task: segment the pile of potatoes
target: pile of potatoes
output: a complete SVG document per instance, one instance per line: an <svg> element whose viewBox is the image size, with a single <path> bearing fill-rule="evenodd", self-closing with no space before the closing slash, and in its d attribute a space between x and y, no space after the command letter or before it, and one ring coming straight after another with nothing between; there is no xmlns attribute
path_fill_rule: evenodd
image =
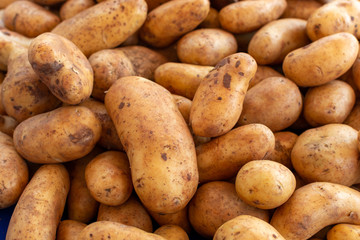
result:
<svg viewBox="0 0 360 240"><path fill-rule="evenodd" d="M360 55L359 47L360 29L360 1L353 0L96 0L0 0L0 210L15 206L7 231L6 240L32 239L43 240L98 240L102 239L159 240L213 239L218 240L255 239L260 240L359 239L360 231Z"/></svg>

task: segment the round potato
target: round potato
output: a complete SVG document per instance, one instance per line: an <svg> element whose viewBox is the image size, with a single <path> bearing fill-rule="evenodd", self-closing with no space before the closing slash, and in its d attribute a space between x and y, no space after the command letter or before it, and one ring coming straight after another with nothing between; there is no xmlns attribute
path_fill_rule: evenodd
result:
<svg viewBox="0 0 360 240"><path fill-rule="evenodd" d="M163 237L168 240L189 240L189 238L186 232L180 227L176 225L164 225L160 227L153 233Z"/></svg>
<svg viewBox="0 0 360 240"><path fill-rule="evenodd" d="M79 234L86 226L86 224L84 223L73 220L65 220L61 221L58 227L56 236L56 240L69 240L76 239Z"/></svg>
<svg viewBox="0 0 360 240"><path fill-rule="evenodd" d="M61 7L59 13L61 19L64 20L68 19L74 16L84 10L95 5L95 1L93 0L67 0Z"/></svg>
<svg viewBox="0 0 360 240"><path fill-rule="evenodd" d="M339 240L343 239L352 240L357 240L360 235L360 227L359 225L351 224L342 224L340 223L331 228L327 233L327 240Z"/></svg>

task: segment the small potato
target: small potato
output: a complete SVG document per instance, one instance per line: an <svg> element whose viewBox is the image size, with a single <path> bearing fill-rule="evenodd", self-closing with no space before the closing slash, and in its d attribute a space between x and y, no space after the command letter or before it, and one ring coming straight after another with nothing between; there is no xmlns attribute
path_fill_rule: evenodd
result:
<svg viewBox="0 0 360 240"><path fill-rule="evenodd" d="M150 12L149 12L146 20L140 30L140 38L153 47L166 47L177 40L181 36L197 27L206 17L210 9L210 0L174 0L165 3L157 7Z"/></svg>
<svg viewBox="0 0 360 240"><path fill-rule="evenodd" d="M56 240L69 240L76 239L77 237L80 233L87 225L84 223L72 220L65 220L61 221L58 227L56 236Z"/></svg>
<svg viewBox="0 0 360 240"><path fill-rule="evenodd" d="M0 115L0 132L2 132L12 137L15 129L18 124L18 122L13 118L9 116L5 115Z"/></svg>
<svg viewBox="0 0 360 240"><path fill-rule="evenodd" d="M28 1L22 0L24 1L16 1L6 7L3 18L5 26L11 31L15 31L28 37L35 37L45 32L51 31L56 25L60 23L60 18L56 15L50 11L35 3Z"/></svg>
<svg viewBox="0 0 360 240"><path fill-rule="evenodd" d="M304 87L308 87L321 85L336 79L348 71L355 61L358 54L359 46L358 40L352 35L348 33L337 33L332 35L322 38L304 47L295 50L289 53L285 58L282 66L285 76L295 82L299 86Z"/></svg>
<svg viewBox="0 0 360 240"><path fill-rule="evenodd" d="M188 204L186 207L179 211L175 213L167 214L156 213L151 211L149 211L149 213L152 217L160 226L167 225L175 225L179 226L183 229L189 234L190 234L191 230L190 223L188 217Z"/></svg>
<svg viewBox="0 0 360 240"><path fill-rule="evenodd" d="M70 18L74 16L84 10L95 5L95 1L93 0L68 0L62 5L59 12L61 20L65 20Z"/></svg>
<svg viewBox="0 0 360 240"><path fill-rule="evenodd" d="M355 103L355 93L350 85L343 81L338 80L334 80L323 85L311 88L307 92L305 96L304 103L304 116L306 120L311 126L316 127L327 124L334 123L342 123L350 113Z"/></svg>
<svg viewBox="0 0 360 240"><path fill-rule="evenodd" d="M183 36L177 43L177 54L180 61L184 63L194 64L208 66L214 66L222 59L232 54L236 53L238 48L236 40L234 36L230 33L220 29L212 28L205 28L192 31Z"/></svg>
<svg viewBox="0 0 360 240"><path fill-rule="evenodd" d="M192 101L184 97L178 95L174 95L173 93L174 100L180 111L183 117L187 124L189 124L190 109L191 107Z"/></svg>
<svg viewBox="0 0 360 240"><path fill-rule="evenodd" d="M210 7L209 13L208 14L206 18L200 23L199 28L220 28L219 16L219 12L214 8Z"/></svg>
<svg viewBox="0 0 360 240"><path fill-rule="evenodd" d="M306 21L301 19L289 18L271 21L265 25L256 32L252 38L249 43L248 50L249 54L256 60L257 64L264 65L273 64L277 64L281 63L287 54L292 51L296 49L304 46L310 43L310 42L306 34Z"/></svg>
<svg viewBox="0 0 360 240"><path fill-rule="evenodd" d="M132 193L133 187L131 180L131 176L129 162L125 153L113 151L107 151L97 156L88 163L85 170L85 176L86 184L93 198L99 202L111 206L116 206L125 203Z"/></svg>
<svg viewBox="0 0 360 240"><path fill-rule="evenodd" d="M351 224L342 224L340 223L331 228L327 233L327 240L340 240L344 239L351 240L355 240L359 238L360 234L360 227L359 225Z"/></svg>
<svg viewBox="0 0 360 240"><path fill-rule="evenodd" d="M296 141L298 136L294 133L287 131L283 132L278 132L274 133L275 141L275 147L273 151L269 154L267 155L267 159L270 160L281 163L282 164L286 167L290 169L293 169L291 161L291 152L294 145Z"/></svg>
<svg viewBox="0 0 360 240"><path fill-rule="evenodd" d="M296 84L288 79L283 77L271 77L261 81L261 82L257 84L248 91L245 97L243 105L243 110L237 124L244 125L251 123L260 123L265 125L275 132L283 130L293 124L299 118L302 108L303 102L301 92Z"/></svg>
<svg viewBox="0 0 360 240"><path fill-rule="evenodd" d="M284 18L295 18L307 20L314 11L315 11L323 5L318 1L314 0L287 0L287 6L284 12L281 17Z"/></svg>
<svg viewBox="0 0 360 240"><path fill-rule="evenodd" d="M295 177L290 170L280 163L268 160L255 160L244 165L239 171L236 178L235 186L237 194L243 201L251 206L263 209L274 209L286 202L294 192L296 185L296 181Z"/></svg>
<svg viewBox="0 0 360 240"><path fill-rule="evenodd" d="M168 240L189 240L189 238L186 232L180 227L176 225L164 225L160 227L153 233L163 237Z"/></svg>
<svg viewBox="0 0 360 240"><path fill-rule="evenodd" d="M268 66L264 66L258 65L257 71L256 72L254 76L250 81L248 90L254 86L261 81L267 78L272 77L283 77L283 75L279 73L279 72Z"/></svg>
<svg viewBox="0 0 360 240"><path fill-rule="evenodd" d="M101 131L101 124L94 114L88 108L79 106L68 106L56 109L49 112L36 115L20 123L16 128L14 132L14 143L17 151L27 160L34 163L55 163L71 161L82 157L88 154L94 147L100 137Z"/></svg>
<svg viewBox="0 0 360 240"><path fill-rule="evenodd" d="M354 107L351 111L348 116L343 123L348 125L359 131L360 129L360 102L356 102L355 106Z"/></svg>

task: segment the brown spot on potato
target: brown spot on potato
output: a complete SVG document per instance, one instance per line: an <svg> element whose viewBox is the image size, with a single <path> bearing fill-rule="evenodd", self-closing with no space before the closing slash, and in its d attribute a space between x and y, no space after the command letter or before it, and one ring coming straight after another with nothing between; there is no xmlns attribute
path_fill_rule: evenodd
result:
<svg viewBox="0 0 360 240"><path fill-rule="evenodd" d="M320 30L321 26L321 24L315 24L314 26L314 30L315 34L318 34Z"/></svg>
<svg viewBox="0 0 360 240"><path fill-rule="evenodd" d="M187 180L190 181L191 180L191 176L188 172L187 176Z"/></svg>
<svg viewBox="0 0 360 240"><path fill-rule="evenodd" d="M222 97L218 97L217 100L222 100Z"/></svg>
<svg viewBox="0 0 360 240"><path fill-rule="evenodd" d="M122 109L125 105L125 103L123 102L121 102L118 107L120 109Z"/></svg>
<svg viewBox="0 0 360 240"><path fill-rule="evenodd" d="M219 62L216 64L215 69L217 69L224 66L227 62L227 58L226 58L224 59L223 59Z"/></svg>
<svg viewBox="0 0 360 240"><path fill-rule="evenodd" d="M243 72L239 72L237 73L241 76L244 76L244 73Z"/></svg>
<svg viewBox="0 0 360 240"><path fill-rule="evenodd" d="M16 30L16 25L15 27L17 19L19 15L20 14L16 13L12 21L12 25L14 29L15 32Z"/></svg>
<svg viewBox="0 0 360 240"><path fill-rule="evenodd" d="M230 89L231 79L231 75L230 75L227 73L226 72L223 78L223 86L228 89Z"/></svg>
<svg viewBox="0 0 360 240"><path fill-rule="evenodd" d="M241 63L240 60L238 60L235 65L236 69L237 68L239 67Z"/></svg>
<svg viewBox="0 0 360 240"><path fill-rule="evenodd" d="M90 142L94 135L94 134L92 130L89 128L85 128L81 129L77 132L75 134L71 134L68 136L71 142L75 144L84 145L85 145L89 144L89 140Z"/></svg>
<svg viewBox="0 0 360 240"><path fill-rule="evenodd" d="M273 238L277 239L276 238L278 237L274 234L272 234Z"/></svg>
<svg viewBox="0 0 360 240"><path fill-rule="evenodd" d="M55 61L51 63L46 63L39 65L36 63L35 62L31 64L33 69L41 74L46 75L53 74L57 72L62 68L65 66L63 64L56 61Z"/></svg>
<svg viewBox="0 0 360 240"><path fill-rule="evenodd" d="M13 106L14 109L18 111L23 107L21 106Z"/></svg>
<svg viewBox="0 0 360 240"><path fill-rule="evenodd" d="M161 156L161 158L165 161L167 161L167 154L166 153L162 153Z"/></svg>

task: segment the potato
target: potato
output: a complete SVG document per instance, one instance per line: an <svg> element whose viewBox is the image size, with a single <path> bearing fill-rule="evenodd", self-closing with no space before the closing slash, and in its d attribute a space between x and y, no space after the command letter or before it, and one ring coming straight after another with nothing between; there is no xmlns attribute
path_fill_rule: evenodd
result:
<svg viewBox="0 0 360 240"><path fill-rule="evenodd" d="M162 213L174 213L185 207L195 193L198 183L198 174L195 149L194 143L190 132L170 93L158 84L140 77L131 76L121 78L112 85L105 97L105 106L114 123L123 146L129 158L133 183L136 192L144 206L151 211Z"/></svg>
<svg viewBox="0 0 360 240"><path fill-rule="evenodd" d="M189 238L186 232L180 227L176 225L164 225L160 227L153 233L163 237L168 240L189 240Z"/></svg>
<svg viewBox="0 0 360 240"><path fill-rule="evenodd" d="M146 2L148 6L148 11L150 11L166 2L170 1L168 0L146 0Z"/></svg>
<svg viewBox="0 0 360 240"><path fill-rule="evenodd" d="M230 33L218 28L212 28L210 29L207 28L203 29L198 29L190 32L184 35L177 43L177 54L180 61L184 63L194 64L208 66L215 66L219 61L228 56L237 52L238 46L235 37Z"/></svg>
<svg viewBox="0 0 360 240"><path fill-rule="evenodd" d="M191 231L190 223L188 217L188 204L186 207L179 211L175 213L167 214L157 213L150 211L149 212L149 213L152 217L160 226L167 225L175 225L179 226L189 234Z"/></svg>
<svg viewBox="0 0 360 240"><path fill-rule="evenodd" d="M43 82L57 98L66 103L74 105L79 103L90 97L93 86L93 71L89 62L83 54L72 42L65 38L52 33L44 33L33 40L29 47L28 54L29 61L33 69Z"/></svg>
<svg viewBox="0 0 360 240"><path fill-rule="evenodd" d="M314 0L287 0L287 6L284 12L281 17L284 18L297 18L307 20L314 11L315 11L323 5L318 1Z"/></svg>
<svg viewBox="0 0 360 240"><path fill-rule="evenodd" d="M122 46L131 46L140 44L139 35L139 31L136 31L136 32L127 38L121 45Z"/></svg>
<svg viewBox="0 0 360 240"><path fill-rule="evenodd" d="M174 0L165 3L157 7L150 12L149 12L146 20L140 30L140 38L148 44L154 47L166 47L177 40L182 35L196 28L206 17L210 9L210 4L209 0Z"/></svg>
<svg viewBox="0 0 360 240"><path fill-rule="evenodd" d="M327 124L334 123L342 123L350 113L355 103L356 96L354 91L350 85L343 81L338 80L334 80L323 85L311 88L306 93L304 101L304 116L306 120L311 126L316 127Z"/></svg>
<svg viewBox="0 0 360 240"><path fill-rule="evenodd" d="M12 31L15 31L28 37L35 37L45 32L51 31L56 25L60 23L60 18L56 15L50 11L35 3L28 1L23 0L21 1L16 1L6 7L3 18L4 23L7 28Z"/></svg>
<svg viewBox="0 0 360 240"><path fill-rule="evenodd" d="M231 183L218 181L213 181L200 186L194 197L189 204L189 219L192 226L197 233L207 238L211 238L220 226L229 220L241 215L251 215L259 218L265 221L269 221L269 214L267 210L258 209L248 205L241 200L237 195L235 189L235 185Z"/></svg>
<svg viewBox="0 0 360 240"><path fill-rule="evenodd" d="M268 223L256 217L249 215L240 215L226 222L218 228L214 236L213 240L221 240L229 238L234 240L251 239L257 239L280 240L285 240L277 230Z"/></svg>
<svg viewBox="0 0 360 240"><path fill-rule="evenodd" d="M114 0L112 1L105 1L95 5L58 24L52 31L54 33L63 36L71 41L88 57L93 53L103 49L113 48L119 45L123 42L130 36L138 30L145 20L147 11L147 6L145 0L131 0L127 1L123 0Z"/></svg>
<svg viewBox="0 0 360 240"><path fill-rule="evenodd" d="M360 87L360 51L359 51L356 59L352 66L351 70L349 70L350 73L348 74L350 79L352 79L355 86L356 86L356 90L359 91Z"/></svg>
<svg viewBox="0 0 360 240"><path fill-rule="evenodd" d="M360 227L359 225L351 224L341 224L341 223L336 225L329 230L327 234L327 239L330 240L342 240L340 239L354 240L358 239L358 238L360 234Z"/></svg>
<svg viewBox="0 0 360 240"><path fill-rule="evenodd" d="M190 109L191 107L192 101L184 97L178 95L174 95L173 93L173 97L175 102L179 109L183 117L187 124L189 124Z"/></svg>
<svg viewBox="0 0 360 240"><path fill-rule="evenodd" d="M136 227L144 231L149 232L153 232L152 220L146 210L138 200L135 196L131 196L126 202L118 206L111 206L100 204L100 205L97 217L97 221L109 221L121 223L130 226Z"/></svg>
<svg viewBox="0 0 360 240"><path fill-rule="evenodd" d="M28 182L29 174L27 165L23 158L17 153L14 147L13 140L11 137L0 131L0 180L1 184L0 189L0 209L6 208L16 203L22 193Z"/></svg>
<svg viewBox="0 0 360 240"><path fill-rule="evenodd" d="M55 163L71 161L82 157L88 154L94 147L100 137L101 131L101 127L100 123L94 114L88 108L79 106L69 106L56 109L46 113L39 114L20 123L16 128L14 132L14 142L16 150L28 161L36 163Z"/></svg>
<svg viewBox="0 0 360 240"><path fill-rule="evenodd" d="M241 1L230 4L222 8L219 13L219 19L221 26L223 29L236 34L250 32L256 30L267 23L279 18L282 14L286 8L287 4L286 0L261 0L255 1L247 0L245 1Z"/></svg>
<svg viewBox="0 0 360 240"><path fill-rule="evenodd" d="M213 68L212 66L202 66L190 64L181 63L173 62L167 62L157 67L154 73L155 82L161 85L171 92L175 94L180 95L192 100L199 85L201 81Z"/></svg>
<svg viewBox="0 0 360 240"><path fill-rule="evenodd" d="M65 20L70 18L74 16L84 10L96 4L94 0L67 0L61 7L59 13L61 20Z"/></svg>
<svg viewBox="0 0 360 240"><path fill-rule="evenodd" d="M219 16L219 12L214 8L210 7L209 13L208 14L206 18L200 23L199 28L220 28Z"/></svg>
<svg viewBox="0 0 360 240"><path fill-rule="evenodd" d="M73 220L65 220L61 221L58 227L56 237L57 240L69 240L76 239L79 234L86 226L86 224L84 223Z"/></svg>
<svg viewBox="0 0 360 240"><path fill-rule="evenodd" d="M305 87L318 86L336 79L349 70L356 59L358 53L359 45L358 40L353 35L344 32L330 35L331 36L324 37L304 47L295 50L289 53L285 58L282 66L285 76L295 82L299 86Z"/></svg>
<svg viewBox="0 0 360 240"><path fill-rule="evenodd" d="M235 187L238 195L244 202L251 206L263 209L273 209L278 207L287 201L293 193L296 186L296 181L295 177L289 169L282 164L269 160L256 160L247 163L240 169L236 177Z"/></svg>
<svg viewBox="0 0 360 240"><path fill-rule="evenodd" d="M216 137L225 134L233 128L238 120L242 110L242 106L249 83L255 74L257 67L255 60L249 55L245 53L235 53L221 60L215 67L201 82L195 94L190 112L190 124L195 135L207 137Z"/></svg>
<svg viewBox="0 0 360 240"><path fill-rule="evenodd" d="M285 166L290 169L294 169L293 168L291 161L291 152L296 141L298 136L294 133L287 131L283 131L285 132L278 132L274 133L275 141L275 147L273 151L271 153L267 155L267 159L270 160L281 163Z"/></svg>
<svg viewBox="0 0 360 240"><path fill-rule="evenodd" d="M12 137L15 129L18 124L18 122L13 118L9 116L5 115L0 115L0 132L4 133Z"/></svg>
<svg viewBox="0 0 360 240"><path fill-rule="evenodd" d="M132 193L133 187L131 180L130 168L128 159L125 153L114 151L108 151L98 155L88 163L85 169L85 180L90 193L95 200L101 203L111 206L117 206L125 203Z"/></svg>
<svg viewBox="0 0 360 240"><path fill-rule="evenodd" d="M287 202L278 208L276 210L270 222L272 226L276 228L283 237L288 240L303 239L308 239L324 227L332 224L341 223L345 223L360 224L360 221L358 217L360 213L360 194L358 191L342 185L326 182L314 182L306 185L296 190Z"/></svg>
<svg viewBox="0 0 360 240"><path fill-rule="evenodd" d="M238 125L245 125L251 123L260 123L265 125L275 132L283 130L290 126L299 118L302 108L302 96L298 87L295 83L284 77L271 77L261 81L261 82L257 84L248 91L245 97L243 105L243 110L238 121Z"/></svg>
<svg viewBox="0 0 360 240"><path fill-rule="evenodd" d="M268 66L264 66L258 65L257 71L256 72L254 76L250 81L249 85L248 90L254 86L261 81L267 78L272 77L283 77L283 75L277 71L272 68Z"/></svg>
<svg viewBox="0 0 360 240"><path fill-rule="evenodd" d="M44 240L55 239L57 227L60 221L63 212L70 183L69 176L64 166L60 164L53 164L51 165L42 165L36 172L24 190L17 204L11 217L6 236L6 240L15 239L30 239Z"/></svg>
<svg viewBox="0 0 360 240"><path fill-rule="evenodd" d="M310 42L306 34L306 21L301 19L289 18L272 21L268 23L262 27L256 32L252 38L249 43L248 50L249 54L255 59L257 63L261 65L276 64L282 63L286 55L290 52L296 49L304 46L310 43Z"/></svg>
<svg viewBox="0 0 360 240"><path fill-rule="evenodd" d="M344 121L343 123L348 125L359 131L360 129L360 103L358 102L356 102L355 105L347 117Z"/></svg>
<svg viewBox="0 0 360 240"><path fill-rule="evenodd" d="M294 168L301 178L308 182L330 182L350 186L358 181L360 171L358 157L359 159L358 144L358 131L347 125L343 124L328 124L317 128L313 128L306 131L299 135L291 153L291 160Z"/></svg>
<svg viewBox="0 0 360 240"><path fill-rule="evenodd" d="M15 119L19 122L21 122L29 118L38 114L50 111L59 106L61 102L53 95L44 83L43 84L32 68L28 60L28 50L25 48L17 48L10 54L8 65L8 72L4 81L1 85L1 100L7 114Z"/></svg>
<svg viewBox="0 0 360 240"><path fill-rule="evenodd" d="M252 160L266 159L268 154L269 154L273 151L275 143L274 135L269 128L261 124L249 124L244 126L236 128L224 135L214 139L207 143L201 144L196 149L199 172L200 182L204 182L218 180L225 180L235 176L243 165Z"/></svg>

